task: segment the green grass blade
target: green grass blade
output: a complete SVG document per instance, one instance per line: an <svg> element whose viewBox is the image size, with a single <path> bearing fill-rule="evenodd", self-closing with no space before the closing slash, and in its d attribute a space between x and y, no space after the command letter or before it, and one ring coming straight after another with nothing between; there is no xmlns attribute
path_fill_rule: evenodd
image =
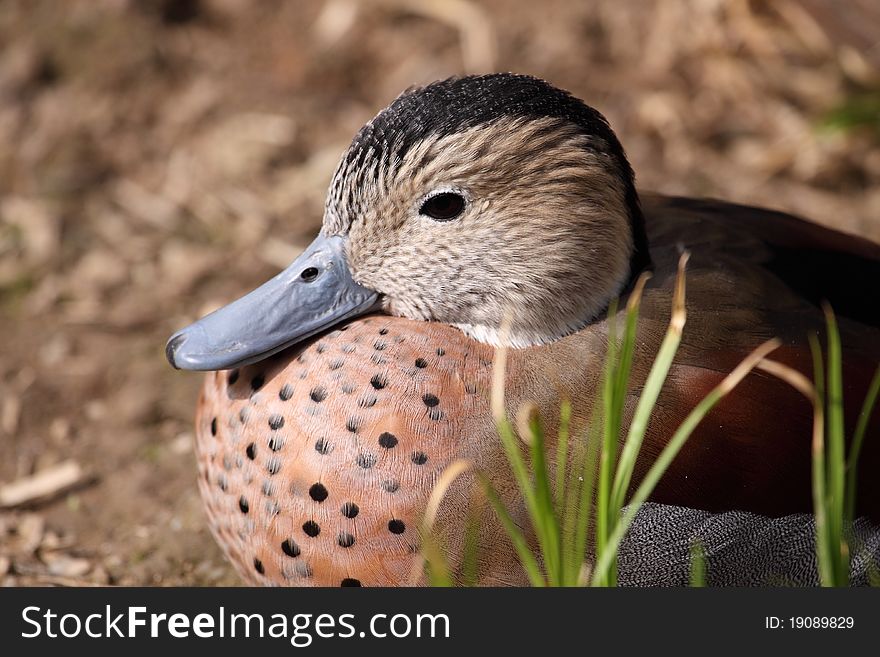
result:
<svg viewBox="0 0 880 657"><path fill-rule="evenodd" d="M602 418L603 422L602 447L600 454L599 476L596 501L596 539L597 559L606 544L611 526L615 519L612 516L612 472L617 459L617 443L619 432L619 419L614 413L614 391L616 379L617 355L616 314L618 302L614 301L609 308L607 321L608 331L602 394ZM613 580L601 583L604 585L613 585ZM613 573L609 573L609 577L613 579Z"/></svg>
<svg viewBox="0 0 880 657"><path fill-rule="evenodd" d="M575 443L575 454L570 471L570 480L566 487L566 496L564 510L562 514L562 537L566 585L576 585L579 572L584 562L586 553L586 536L588 535L593 511L593 482L597 456L600 443L598 439L599 432L598 421L599 415L597 411L599 400L595 399L590 424L585 433L584 439Z"/></svg>
<svg viewBox="0 0 880 657"><path fill-rule="evenodd" d="M534 520L541 524L544 538L544 564L550 586L560 586L562 575L560 564L561 558L560 533L554 505L545 453L545 444L544 435L536 409L533 405L526 410L526 429L530 435L529 441L535 493L536 513Z"/></svg>
<svg viewBox="0 0 880 657"><path fill-rule="evenodd" d="M622 421L624 406L626 399L635 347L637 328L641 299L646 282L651 276L650 272L642 272L631 293L627 303L624 335L621 344L621 351L615 384L613 413L615 417Z"/></svg>
<svg viewBox="0 0 880 657"><path fill-rule="evenodd" d="M815 392L817 401L824 409L825 401L825 381L824 358L818 338L815 334L808 334L808 341L810 346L813 363Z"/></svg>
<svg viewBox="0 0 880 657"><path fill-rule="evenodd" d="M472 587L478 585L479 571L479 552L480 522L485 506L485 496L481 488L476 488L472 495L465 527L463 546L462 571L461 584L466 587Z"/></svg>
<svg viewBox="0 0 880 657"><path fill-rule="evenodd" d="M603 468L600 473L607 478L600 481L599 512L605 524L596 537L596 546L603 546L608 536L608 525L618 522L622 501L613 491L611 477L611 470L617 460L617 443L620 437L620 428L623 422L635 345L638 317L641 298L645 284L650 277L650 272L644 272L640 276L630 295L626 308L624 335L618 348L619 353L617 357L609 350L606 367L609 374L614 364L613 381L607 380L603 397L606 416L606 429L602 463L609 466L608 472ZM615 558L604 585L615 586L617 581L617 566ZM609 328L609 340L616 337L616 312L614 322Z"/></svg>
<svg viewBox="0 0 880 657"><path fill-rule="evenodd" d="M546 565L555 568L558 561L558 531L554 541L552 524L548 522L546 513L548 509L538 501L538 491L531 481L515 431L506 416L504 397L507 347L496 348L493 366L493 379L490 405L500 439L518 487L522 495ZM543 480L541 485L546 484L549 489L546 467L541 467ZM503 333L509 330L509 318L505 318L502 328ZM551 501L549 509L552 513L553 507ZM543 446L540 453L543 459Z"/></svg>
<svg viewBox="0 0 880 657"><path fill-rule="evenodd" d="M569 481L566 486L566 494L563 508L561 512L562 536L562 551L565 583L569 585L572 578L583 561L585 555L577 553L575 545L575 536L578 505L583 484L583 478L578 475L582 468L587 452L586 443L577 442L574 447Z"/></svg>
<svg viewBox="0 0 880 657"><path fill-rule="evenodd" d="M542 553L546 560L548 556L552 554L554 542L550 534L551 530L546 517L546 507L539 502L536 488L533 484L529 475L518 440L512 427L507 419L503 419L498 422L498 431L506 454L511 466L518 488L522 494ZM551 565L556 565L551 556Z"/></svg>
<svg viewBox="0 0 880 657"><path fill-rule="evenodd" d="M855 503L857 484L857 466L862 446L869 422L880 392L880 366L877 367L862 406L847 461L847 467L846 486L847 484L845 522L850 524L855 518Z"/></svg>
<svg viewBox="0 0 880 657"><path fill-rule="evenodd" d="M572 409L571 404L568 399L563 399L560 410L559 435L557 444L556 463L556 479L554 492L555 496L555 503L558 513L562 516L566 490L566 476L568 472L568 454L570 439L570 428Z"/></svg>
<svg viewBox="0 0 880 657"><path fill-rule="evenodd" d="M705 551L701 541L697 539L691 544L690 549L691 566L690 575L690 587L701 588L706 587L706 562Z"/></svg>
<svg viewBox="0 0 880 657"><path fill-rule="evenodd" d="M499 435L518 488L523 495L527 507L532 514L537 507L534 488L520 448L518 439L509 421L505 419L499 421L497 427Z"/></svg>
<svg viewBox="0 0 880 657"><path fill-rule="evenodd" d="M809 334L808 338L813 360L813 383L796 369L774 361L764 361L760 367L790 384L810 401L813 406L812 451L812 468L811 472L817 561L820 584L824 586L847 585L849 564L848 547L840 534L834 534L828 517L834 510L828 493L829 467L825 443L825 366L821 347L815 334Z"/></svg>
<svg viewBox="0 0 880 657"><path fill-rule="evenodd" d="M680 342L681 334L679 330L671 329L664 339L644 386L622 449L614 481L613 498L615 508L622 508L625 503L625 498L653 409L667 376Z"/></svg>
<svg viewBox="0 0 880 657"><path fill-rule="evenodd" d="M827 362L827 407L826 460L829 505L828 514L829 535L834 541L832 548L832 557L837 585L848 579L848 563L844 562L846 550L843 532L843 518L845 507L845 450L841 345L839 332L834 314L830 307L826 305L824 309L826 318L828 347Z"/></svg>
<svg viewBox="0 0 880 657"><path fill-rule="evenodd" d="M489 502L495 511L513 545L523 567L533 587L545 587L547 583L535 558L522 532L512 518L489 480L484 475L479 475L479 479Z"/></svg>
<svg viewBox="0 0 880 657"><path fill-rule="evenodd" d="M817 564L821 586L834 586L835 571L832 554L832 540L829 534L829 527L827 517L826 475L824 435L825 428L824 411L824 368L822 351L817 338L811 334L809 340L813 359L814 377L816 388L814 403L814 420L812 446L812 485L816 540Z"/></svg>
<svg viewBox="0 0 880 657"><path fill-rule="evenodd" d="M440 542L434 528L441 504L449 488L458 477L472 468L472 462L462 459L457 459L445 468L436 481L428 498L420 524L419 533L422 539L421 564L414 564L410 579L411 584L417 584L419 573L427 571L428 581L434 586L453 586L453 580L446 555L448 553Z"/></svg>
<svg viewBox="0 0 880 657"><path fill-rule="evenodd" d="M669 327L644 385L620 455L612 491L612 500L614 508L618 510L623 507L635 465L653 409L667 376L680 342L686 319L685 300L685 268L689 256L686 251L681 257L679 263Z"/></svg>
<svg viewBox="0 0 880 657"><path fill-rule="evenodd" d="M422 552L427 579L429 586L434 587L450 587L454 586L450 568L443 549L436 537L432 534L428 534L422 537Z"/></svg>
<svg viewBox="0 0 880 657"><path fill-rule="evenodd" d="M596 468L600 440L590 440L585 451L585 455L579 477L580 481L580 496L577 502L577 509L574 515L576 526L573 538L573 553L576 559L572 559L570 575L573 584L579 584L580 571L585 558L591 522L593 494L596 476Z"/></svg>

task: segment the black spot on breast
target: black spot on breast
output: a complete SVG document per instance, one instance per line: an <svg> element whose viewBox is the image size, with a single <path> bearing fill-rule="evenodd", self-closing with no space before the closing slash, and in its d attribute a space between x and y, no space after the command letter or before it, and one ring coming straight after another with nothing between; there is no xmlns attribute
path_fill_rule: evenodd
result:
<svg viewBox="0 0 880 657"><path fill-rule="evenodd" d="M239 507L241 512L245 514L249 513L249 504L247 500L244 496L241 496L239 500Z"/></svg>
<svg viewBox="0 0 880 657"><path fill-rule="evenodd" d="M313 538L318 536L321 530L319 525L313 520L309 520L302 525L302 529L306 535Z"/></svg>
<svg viewBox="0 0 880 657"><path fill-rule="evenodd" d="M327 348L326 344L323 343L319 343L316 347L316 353L321 354L325 352Z"/></svg>
<svg viewBox="0 0 880 657"><path fill-rule="evenodd" d="M437 406L440 402L439 398L435 395L431 393L427 393L423 395L422 399L425 405L430 408Z"/></svg>
<svg viewBox="0 0 880 657"><path fill-rule="evenodd" d="M281 467L281 461L277 458L271 458L267 463L266 467L267 471L270 475L275 475L280 471Z"/></svg>
<svg viewBox="0 0 880 657"><path fill-rule="evenodd" d="M357 433L359 429L359 422L357 418L348 418L346 425L347 430L352 433Z"/></svg>
<svg viewBox="0 0 880 657"><path fill-rule="evenodd" d="M325 400L327 396L327 391L322 387L314 387L310 393L310 397L314 402L319 403Z"/></svg>
<svg viewBox="0 0 880 657"><path fill-rule="evenodd" d="M256 571L256 572L262 575L265 572L264 567L262 563L259 559L255 558L254 557L253 564Z"/></svg>
<svg viewBox="0 0 880 657"><path fill-rule="evenodd" d="M372 468L375 464L377 459L374 455L365 453L363 453L358 455L356 461L357 465L361 468L366 469Z"/></svg>
<svg viewBox="0 0 880 657"><path fill-rule="evenodd" d="M321 455L325 455L329 453L332 449L332 448L328 440L321 438L316 441L314 446L316 451Z"/></svg>
<svg viewBox="0 0 880 657"><path fill-rule="evenodd" d="M358 515L359 511L358 505L353 502L347 502L341 506L341 513L347 518L353 519Z"/></svg>
<svg viewBox="0 0 880 657"><path fill-rule="evenodd" d="M405 529L405 524L401 520L395 519L389 520L388 527L389 531L394 534L400 534L404 533Z"/></svg>
<svg viewBox="0 0 880 657"><path fill-rule="evenodd" d="M270 429L275 430L281 429L284 425L285 422L283 416L276 414L274 414L269 417L268 422Z"/></svg>
<svg viewBox="0 0 880 657"><path fill-rule="evenodd" d="M439 356L441 356L445 355L446 352L445 351L442 347L438 347L436 350L436 354Z"/></svg>
<svg viewBox="0 0 880 657"><path fill-rule="evenodd" d="M254 460L256 456L256 447L255 443L251 443L245 448L246 455L250 460Z"/></svg>
<svg viewBox="0 0 880 657"><path fill-rule="evenodd" d="M386 492L391 493L395 493L399 488L399 482L395 480L386 480L382 482L382 487Z"/></svg>
<svg viewBox="0 0 880 657"><path fill-rule="evenodd" d="M254 376L251 380L251 386L252 390L256 391L263 387L265 382L265 378L264 374L259 374Z"/></svg>
<svg viewBox="0 0 880 657"><path fill-rule="evenodd" d="M418 368L422 369L427 367L428 363L425 359L421 358L417 358L415 361L415 366Z"/></svg>
<svg viewBox="0 0 880 657"><path fill-rule="evenodd" d="M386 449L390 449L395 447L398 443L398 439L392 433L388 432L383 432L379 437L378 442L380 446Z"/></svg>
<svg viewBox="0 0 880 657"><path fill-rule="evenodd" d="M334 371L340 369L344 364L344 359L335 359L331 361L328 367L329 370Z"/></svg>
<svg viewBox="0 0 880 657"><path fill-rule="evenodd" d="M328 491L324 485L320 483L314 483L309 489L309 496L315 501L320 503L327 499L328 495L329 495Z"/></svg>
<svg viewBox="0 0 880 657"><path fill-rule="evenodd" d="M293 395L294 389L290 384L286 384L279 390L279 398L283 401L288 401Z"/></svg>
<svg viewBox="0 0 880 657"><path fill-rule="evenodd" d="M358 579L348 578L344 578L341 582L340 587L362 587L361 583Z"/></svg>
<svg viewBox="0 0 880 657"><path fill-rule="evenodd" d="M418 451L412 454L411 457L412 462L417 465L422 465L426 463L428 459L428 457L424 452Z"/></svg>
<svg viewBox="0 0 880 657"><path fill-rule="evenodd" d="M348 548L354 545L355 539L353 535L347 532L341 532L338 534L337 541L339 546L344 548Z"/></svg>
<svg viewBox="0 0 880 657"><path fill-rule="evenodd" d="M282 449L285 442L284 438L278 435L274 435L268 439L267 445L271 451L276 452Z"/></svg>
<svg viewBox="0 0 880 657"><path fill-rule="evenodd" d="M283 553L289 557L294 558L300 556L301 552L300 548L293 539L287 539L281 543L281 548Z"/></svg>
<svg viewBox="0 0 880 657"><path fill-rule="evenodd" d="M371 378L370 382L373 388L377 390L384 389L387 384L387 379L380 374L376 374Z"/></svg>
<svg viewBox="0 0 880 657"><path fill-rule="evenodd" d="M216 436L217 434L217 419L215 416L211 421L210 427L210 431L212 436Z"/></svg>

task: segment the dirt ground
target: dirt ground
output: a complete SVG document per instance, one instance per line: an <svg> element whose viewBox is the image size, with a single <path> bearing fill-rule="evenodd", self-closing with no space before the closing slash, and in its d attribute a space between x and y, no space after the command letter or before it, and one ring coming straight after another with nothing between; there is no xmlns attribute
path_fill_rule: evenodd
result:
<svg viewBox="0 0 880 657"><path fill-rule="evenodd" d="M175 372L164 362L163 343L174 330L271 276L305 245L320 224L324 191L337 158L359 126L407 86L455 74L505 69L535 74L571 90L607 115L626 147L642 188L773 206L880 241L880 51L866 34L879 24L870 0L852 3L849 16L835 15L826 0L636 1L303 0L250 3L245 0L85 0L64 2L0 0L0 454L0 501L0 583L11 584L213 585L238 583L207 530L196 487L191 425L200 376ZM7 495L34 473L48 475L47 496L10 501ZM62 487L65 472L77 485Z"/></svg>

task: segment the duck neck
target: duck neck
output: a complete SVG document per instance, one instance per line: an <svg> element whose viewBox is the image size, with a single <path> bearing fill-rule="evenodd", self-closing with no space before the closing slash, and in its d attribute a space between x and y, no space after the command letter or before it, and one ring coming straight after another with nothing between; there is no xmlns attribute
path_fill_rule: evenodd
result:
<svg viewBox="0 0 880 657"><path fill-rule="evenodd" d="M626 196L625 201L627 206L633 243L633 248L630 260L630 269L628 279L623 291L628 293L642 272L652 268L652 263L649 250L644 217L638 195L633 182L630 181L626 189Z"/></svg>

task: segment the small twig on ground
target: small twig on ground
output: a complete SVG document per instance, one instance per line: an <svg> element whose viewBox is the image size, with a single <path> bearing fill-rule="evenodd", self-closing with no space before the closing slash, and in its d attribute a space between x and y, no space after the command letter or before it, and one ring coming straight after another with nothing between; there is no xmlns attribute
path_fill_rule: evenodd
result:
<svg viewBox="0 0 880 657"><path fill-rule="evenodd" d="M72 489L89 483L93 478L86 474L80 465L72 459L40 471L34 474L0 486L0 508L7 509L20 507L46 501Z"/></svg>

